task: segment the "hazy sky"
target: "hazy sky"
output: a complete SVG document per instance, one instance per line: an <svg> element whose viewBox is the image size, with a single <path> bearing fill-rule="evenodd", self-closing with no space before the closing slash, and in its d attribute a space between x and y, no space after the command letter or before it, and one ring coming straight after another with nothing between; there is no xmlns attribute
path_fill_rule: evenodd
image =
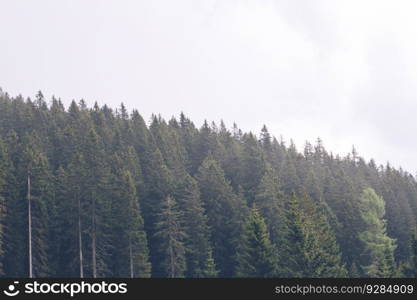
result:
<svg viewBox="0 0 417 300"><path fill-rule="evenodd" d="M204 119L219 121L223 119L229 127L235 122L243 129L258 133L264 122L273 135L293 139L300 148L306 140L314 141L319 135L329 150L344 155L355 145L360 155L368 159L372 157L379 163L390 162L415 174L417 170L417 1L376 1L246 0L177 0L119 1L43 0L0 0L0 86L12 95L32 96L41 89L46 96L57 95L67 104L73 99L84 98L90 105L95 101L115 107L122 101L131 109L136 107L147 121L153 112L168 118L183 111L200 127Z"/></svg>

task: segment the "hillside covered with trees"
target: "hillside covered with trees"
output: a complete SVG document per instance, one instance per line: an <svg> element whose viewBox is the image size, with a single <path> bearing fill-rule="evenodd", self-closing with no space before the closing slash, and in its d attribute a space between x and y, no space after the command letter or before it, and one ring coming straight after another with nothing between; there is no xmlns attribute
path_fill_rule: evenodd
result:
<svg viewBox="0 0 417 300"><path fill-rule="evenodd" d="M329 153L319 138L314 144L306 143L304 149L296 149L294 143L274 138L264 126L259 134L242 132L235 124L230 130L224 124L206 123L199 129L183 114L168 121L153 115L148 125L137 110L129 111L122 105L116 110L106 106L87 107L84 101L74 102L66 109L59 99L46 100L40 91L33 100L0 92L0 275L6 277L158 277L417 277L417 235L415 231L417 215L417 183L413 175L389 165L378 165L372 160L367 162L353 150L346 158Z"/></svg>

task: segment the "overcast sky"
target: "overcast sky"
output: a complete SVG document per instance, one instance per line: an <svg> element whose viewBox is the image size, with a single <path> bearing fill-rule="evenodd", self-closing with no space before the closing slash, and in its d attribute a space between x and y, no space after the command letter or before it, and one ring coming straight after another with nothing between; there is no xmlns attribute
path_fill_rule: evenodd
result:
<svg viewBox="0 0 417 300"><path fill-rule="evenodd" d="M104 1L60 0L0 0L0 86L11 95L33 96L40 89L47 96L56 95L66 103L83 98L91 105L95 101L115 107L123 101L130 109L137 108L147 121L152 113L160 113L165 119L184 111L199 127L205 119L218 121L222 118L229 127L235 122L244 130L258 132L265 123L273 135L291 139L301 148L306 140L314 141L320 136L329 150L344 155L355 145L359 153L367 159L374 158L380 163L390 162L414 174L417 170L417 1L362 1L226 0Z"/></svg>

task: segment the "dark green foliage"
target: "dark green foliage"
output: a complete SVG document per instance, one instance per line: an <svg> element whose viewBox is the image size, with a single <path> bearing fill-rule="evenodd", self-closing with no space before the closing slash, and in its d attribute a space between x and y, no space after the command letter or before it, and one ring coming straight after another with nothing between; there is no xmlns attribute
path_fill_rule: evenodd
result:
<svg viewBox="0 0 417 300"><path fill-rule="evenodd" d="M362 253L361 244L358 237L359 232L363 229L363 223L360 217L359 208L358 193L355 191L353 179L349 178L340 166L340 165L332 165L332 169L327 169L324 181L323 197L326 202L335 216L334 225L334 229L336 233L337 240L342 250L344 260L351 263L355 262L359 265L363 264L360 259Z"/></svg>
<svg viewBox="0 0 417 300"><path fill-rule="evenodd" d="M116 109L96 104L90 109L84 101L72 101L67 109L57 97L47 102L40 91L33 100L1 92L0 97L0 276L13 277L29 276L27 176L31 179L33 276L76 277L182 277L279 276L302 277L416 276L416 236L410 242L417 219L417 182L411 174L388 165L379 167L372 159L368 164L354 149L344 158L327 152L320 138L315 145L307 143L301 154L292 143L273 137L264 125L259 135L242 132L235 123L230 131L223 121L219 124L206 122L199 128L184 114L166 121L160 116L152 116L148 125L136 109L130 115L123 103ZM383 198L376 199L377 206L366 206L362 193L368 186ZM254 236L263 241L261 250L251 250ZM270 246L274 249L274 255L263 255ZM257 213L249 213L251 207L256 207ZM381 215L380 207L385 207L386 213Z"/></svg>
<svg viewBox="0 0 417 300"><path fill-rule="evenodd" d="M304 276L311 277L347 277L347 271L341 259L341 252L337 243L334 231L331 228L325 213L326 211L320 208L320 203L316 204L309 196L305 195L303 196L301 205L303 212L303 227L306 243L304 247L308 263L305 268Z"/></svg>
<svg viewBox="0 0 417 300"><path fill-rule="evenodd" d="M240 183L244 191L248 204L251 206L255 198L256 190L262 179L266 168L264 154L258 143L255 136L251 133L243 135L242 140L243 144L242 161L241 160L242 168L242 177Z"/></svg>
<svg viewBox="0 0 417 300"><path fill-rule="evenodd" d="M165 200L162 207L161 212L158 216L156 225L157 231L155 234L159 241L161 256L162 258L160 262L161 268L164 272L161 276L172 278L184 277L184 273L186 269L185 249L184 242L186 235L180 223L181 216L176 205L176 203L172 197L168 196Z"/></svg>
<svg viewBox="0 0 417 300"><path fill-rule="evenodd" d="M352 278L359 278L361 277L360 274L358 267L357 267L356 263L353 263L351 266L351 267L349 271L349 277Z"/></svg>
<svg viewBox="0 0 417 300"><path fill-rule="evenodd" d="M360 200L361 200L360 205L361 216L366 226L364 231L360 233L359 237L364 245L364 255L366 264L362 267L366 275L370 277L393 277L396 269L394 257L394 251L396 247L395 240L391 238L386 234L385 213L385 204L382 198L377 195L373 189L368 188L363 191Z"/></svg>
<svg viewBox="0 0 417 300"><path fill-rule="evenodd" d="M56 257L56 262L55 276L62 277L76 277L80 275L79 265L80 266L78 254L79 245L78 236L78 218L79 214L78 205L81 195L81 191L76 187L80 186L75 182L81 178L75 172L76 168L71 168L72 171L70 175L61 167L56 171L55 182L55 202L57 206L55 218L55 229L57 234L57 238L55 241L55 248L57 252Z"/></svg>
<svg viewBox="0 0 417 300"><path fill-rule="evenodd" d="M257 188L254 200L254 205L265 220L270 234L271 240L273 243L278 245L282 240L283 233L285 225L284 199L280 189L280 185L275 171L270 167L268 167Z"/></svg>
<svg viewBox="0 0 417 300"><path fill-rule="evenodd" d="M219 165L213 158L209 156L203 162L198 172L197 177L201 193L201 197L203 201L207 214L211 231L211 239L213 247L213 252L215 261L220 271L220 276L230 276L233 274L235 265L234 259L243 220L241 215L242 213L242 204L238 197L234 192L224 176L223 171Z"/></svg>
<svg viewBox="0 0 417 300"><path fill-rule="evenodd" d="M286 277L304 277L308 261L307 252L304 250L307 243L307 237L304 231L303 221L301 211L297 197L293 194L289 203L286 215L286 226L285 239L280 249L279 256L280 259L279 264L279 275Z"/></svg>
<svg viewBox="0 0 417 300"><path fill-rule="evenodd" d="M266 224L256 208L253 208L245 224L243 233L241 239L241 244L237 256L237 260L238 262L236 276L239 277L253 277L258 278L275 276L276 272L276 252L269 238L269 235Z"/></svg>
<svg viewBox="0 0 417 300"><path fill-rule="evenodd" d="M87 211L87 217L84 221L87 236L85 240L86 250L85 252L86 256L91 258L91 262L85 266L89 276L98 277L104 276L109 273L108 264L110 240L110 222L107 221L111 218L111 203L108 190L109 189L110 171L107 165L108 161L105 160L104 145L94 129L91 129L87 134L85 145L82 150L85 163L85 178L84 176L85 187L83 191L85 194L85 200L83 210Z"/></svg>
<svg viewBox="0 0 417 300"><path fill-rule="evenodd" d="M215 277L216 272L214 262L211 251L208 222L200 195L197 183L191 176L187 175L181 180L176 188L175 195L179 208L182 213L183 225L186 236L184 243L186 247L186 253L187 269L185 275L188 277Z"/></svg>
<svg viewBox="0 0 417 300"><path fill-rule="evenodd" d="M158 216L161 212L165 200L172 190L173 186L172 179L172 173L165 164L163 158L158 148L155 151L150 153L150 157L144 168L144 177L146 184L145 196L143 197L142 206L144 222L149 242L150 254L150 259L152 266L152 277L160 277L164 276L165 272L159 262L164 258L161 255L159 244L161 243L156 236L157 229L156 225L158 221Z"/></svg>
<svg viewBox="0 0 417 300"><path fill-rule="evenodd" d="M411 239L412 256L411 257L410 270L411 268L410 276L417 278L417 228L415 229L414 230Z"/></svg>
<svg viewBox="0 0 417 300"><path fill-rule="evenodd" d="M201 275L201 277L206 278L213 278L217 277L219 272L216 267L212 253L212 251L210 248L207 255L207 260L205 266Z"/></svg>
<svg viewBox="0 0 417 300"><path fill-rule="evenodd" d="M5 150L6 150L2 140L0 138L0 276L4 274L3 262L5 253L5 242L6 210L5 194L4 190L6 185L6 173L7 169L6 165L8 160L8 157Z"/></svg>
<svg viewBox="0 0 417 300"><path fill-rule="evenodd" d="M112 190L112 201L111 206L112 220L112 224L111 228L113 233L112 242L113 247L112 251L112 276L117 277L150 277L150 268L149 257L146 234L144 231L144 227L133 177L129 171L124 169L120 169L115 172L112 182L114 186Z"/></svg>
<svg viewBox="0 0 417 300"><path fill-rule="evenodd" d="M288 277L343 277L347 276L347 272L341 258L341 253L335 237L334 233L331 229L326 217L316 204L305 194L300 200L293 194L288 206L286 220L286 233L280 253L280 260L279 264L280 268L280 275Z"/></svg>
<svg viewBox="0 0 417 300"><path fill-rule="evenodd" d="M27 174L26 178L30 178L30 191L31 211L32 233L33 268L33 275L39 277L44 277L50 274L50 265L51 263L49 254L54 241L49 238L50 232L54 228L50 226L51 215L55 208L52 192L52 175L49 169L49 165L46 157L37 151L35 143L31 138L28 138L28 143L23 153L22 163L27 166ZM30 192L26 189L26 193Z"/></svg>

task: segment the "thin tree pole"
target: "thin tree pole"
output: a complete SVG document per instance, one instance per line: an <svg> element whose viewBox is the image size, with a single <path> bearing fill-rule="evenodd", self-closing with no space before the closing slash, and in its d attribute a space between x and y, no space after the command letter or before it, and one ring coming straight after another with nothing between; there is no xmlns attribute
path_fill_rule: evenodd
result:
<svg viewBox="0 0 417 300"><path fill-rule="evenodd" d="M133 262L132 243L130 234L129 233L129 255L130 271L130 277L132 278L134 277Z"/></svg>
<svg viewBox="0 0 417 300"><path fill-rule="evenodd" d="M80 278L84 278L83 263L82 243L82 239L81 220L81 204L80 197L78 197L78 232L79 250L79 254L80 272Z"/></svg>
<svg viewBox="0 0 417 300"><path fill-rule="evenodd" d="M175 262L173 246L173 236L172 238L173 233L171 232L170 231L169 242L169 246L170 266L170 277L173 278L175 277ZM172 217L171 204L171 198L169 197L167 198L168 212L169 216L168 217L169 226L171 226L173 215Z"/></svg>
<svg viewBox="0 0 417 300"><path fill-rule="evenodd" d="M92 200L92 244L92 262L93 274L93 278L96 278L97 276L96 257L96 228L95 209L95 195L93 195Z"/></svg>
<svg viewBox="0 0 417 300"><path fill-rule="evenodd" d="M33 278L33 274L32 255L32 229L31 210L31 190L30 175L28 172L27 186L27 190L28 190L27 194L28 208L28 230L29 256L29 278Z"/></svg>
<svg viewBox="0 0 417 300"><path fill-rule="evenodd" d="M173 248L171 235L169 238L170 240L169 250L170 256L170 277L173 278L175 277L175 261Z"/></svg>

